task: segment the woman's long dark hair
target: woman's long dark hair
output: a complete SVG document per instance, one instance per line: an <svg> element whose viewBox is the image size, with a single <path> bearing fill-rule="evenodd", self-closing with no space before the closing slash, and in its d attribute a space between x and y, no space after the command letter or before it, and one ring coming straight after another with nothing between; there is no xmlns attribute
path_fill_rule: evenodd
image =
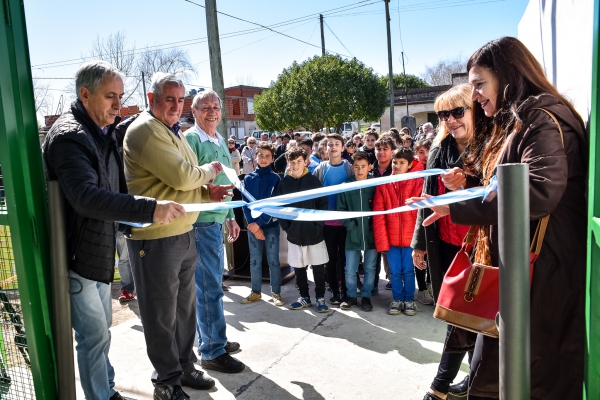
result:
<svg viewBox="0 0 600 400"><path fill-rule="evenodd" d="M496 102L498 113L492 117L487 117L481 107L473 106L474 136L465 158L465 168L475 175L481 174L487 165L493 163L501 150L506 139L511 133L520 131L522 127L522 121L517 111L522 102L531 96L547 93L556 97L560 103L570 108L572 112L580 121L585 130L583 121L570 102L560 94L554 86L547 80L543 68L530 51L518 39L511 37L505 37L492 41L483 46L472 55L467 64L467 71L476 66L489 69L498 80L498 91Z"/></svg>

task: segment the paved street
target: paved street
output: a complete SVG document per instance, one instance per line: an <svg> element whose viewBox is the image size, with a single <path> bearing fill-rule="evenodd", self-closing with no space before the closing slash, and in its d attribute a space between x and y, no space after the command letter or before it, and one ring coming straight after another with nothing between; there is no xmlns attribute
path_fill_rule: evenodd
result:
<svg viewBox="0 0 600 400"><path fill-rule="evenodd" d="M317 314L315 305L307 310L296 311L274 306L270 300L270 289L266 283L262 286L263 300L245 306L238 302L249 293L250 282L243 280L227 280L232 291L224 293L228 338L241 344L242 350L234 355L248 366L241 374L230 375L212 371L208 373L217 381L216 387L209 391L197 391L185 389L192 399L276 399L280 400L307 399L422 399L436 371L445 335L445 324L432 318L433 306L420 306L416 316L388 316L387 311L391 298L391 291L384 290L385 280L380 281L380 294L373 296L374 312L366 313L355 307L350 312L334 308L327 314ZM116 371L116 387L122 394L137 399L151 399L153 388L150 381L152 368L146 354L142 325L133 312L137 312L136 300L125 307L115 301L115 312L120 308L132 310L130 318L113 326L110 357ZM293 280L282 287L282 295L287 305L299 296ZM468 372L468 365L464 362L457 382ZM83 399L82 389L78 386L78 399ZM315 294L311 281L311 296ZM119 285L113 284L114 294Z"/></svg>

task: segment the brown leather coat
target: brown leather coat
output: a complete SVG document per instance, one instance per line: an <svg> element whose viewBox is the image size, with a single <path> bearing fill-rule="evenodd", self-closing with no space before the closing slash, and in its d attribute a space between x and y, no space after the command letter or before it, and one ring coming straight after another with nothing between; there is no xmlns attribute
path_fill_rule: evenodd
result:
<svg viewBox="0 0 600 400"><path fill-rule="evenodd" d="M520 132L509 137L504 153L500 157L499 164L512 163L529 163L531 238L540 217L551 215L540 256L536 262L531 291L531 399L581 399L584 372L585 320L586 226L587 222L586 209L587 161L588 147L583 128L568 107L560 104L554 96L543 94L530 97L518 109L524 126ZM499 354L498 340L479 335L477 339L476 350L480 355L471 366L472 385L470 390L473 395L492 397L498 397ZM451 217L454 223L469 225L490 225L490 247L493 265L498 266L498 209L496 196L491 196L483 203L477 200L451 205ZM554 114L562 127L564 138L564 148L557 126L547 114L534 108L543 108Z"/></svg>

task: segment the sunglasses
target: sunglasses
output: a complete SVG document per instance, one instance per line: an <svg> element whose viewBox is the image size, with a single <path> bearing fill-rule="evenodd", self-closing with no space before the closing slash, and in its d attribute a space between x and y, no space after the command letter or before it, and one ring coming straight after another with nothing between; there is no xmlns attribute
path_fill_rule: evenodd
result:
<svg viewBox="0 0 600 400"><path fill-rule="evenodd" d="M458 119L464 117L465 110L470 109L469 105L463 107L458 107L451 110L443 110L439 111L436 113L441 121L448 121L450 117L450 114L453 118Z"/></svg>

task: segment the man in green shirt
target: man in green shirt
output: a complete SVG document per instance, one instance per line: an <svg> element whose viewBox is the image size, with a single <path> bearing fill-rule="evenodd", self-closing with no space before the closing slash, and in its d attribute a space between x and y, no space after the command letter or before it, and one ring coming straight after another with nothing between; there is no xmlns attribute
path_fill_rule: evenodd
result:
<svg viewBox="0 0 600 400"><path fill-rule="evenodd" d="M198 345L202 368L228 373L241 372L246 367L243 363L228 354L239 349L239 344L227 341L223 304L222 275L224 263L223 232L223 223L229 232L228 239L230 243L238 239L240 228L234 218L233 209L229 210L207 211L200 213L194 225L194 231L198 256L195 275L197 297L196 308L197 320L196 324L199 341ZM214 90L207 90L195 95L191 108L195 119L195 126L184 133L185 137L196 155L200 166L217 161L231 169L232 164L226 140L216 131L221 118L221 100ZM231 183L225 174L220 174L214 180L214 184L230 185ZM230 196L224 201L231 201Z"/></svg>

